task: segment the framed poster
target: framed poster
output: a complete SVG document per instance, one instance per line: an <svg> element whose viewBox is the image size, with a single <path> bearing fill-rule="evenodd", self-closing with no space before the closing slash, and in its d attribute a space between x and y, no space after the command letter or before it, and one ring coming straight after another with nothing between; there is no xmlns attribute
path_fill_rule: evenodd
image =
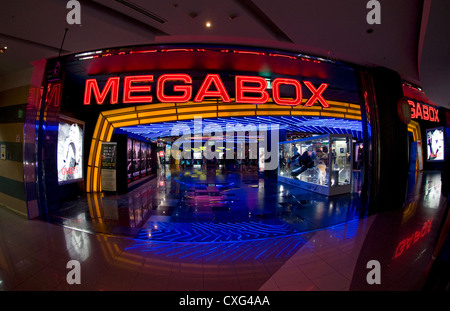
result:
<svg viewBox="0 0 450 311"><path fill-rule="evenodd" d="M132 179L133 173L133 142L131 138L128 138L127 141L127 181L128 183L132 182L133 178Z"/></svg>
<svg viewBox="0 0 450 311"><path fill-rule="evenodd" d="M147 172L146 166L147 164L147 144L144 142L140 142L141 153L140 160L140 172L141 176L145 176Z"/></svg>
<svg viewBox="0 0 450 311"><path fill-rule="evenodd" d="M136 180L140 178L140 142L135 140L133 140L133 180Z"/></svg>
<svg viewBox="0 0 450 311"><path fill-rule="evenodd" d="M151 162L152 156L152 152L151 152L152 150L151 145L149 142L147 145L147 159L146 157L147 163L147 173L150 173L152 168Z"/></svg>
<svg viewBox="0 0 450 311"><path fill-rule="evenodd" d="M83 153L84 131L84 122L60 114L60 119L58 127L57 163L57 168L58 184L62 184L76 182L83 180Z"/></svg>
<svg viewBox="0 0 450 311"><path fill-rule="evenodd" d="M443 126L438 128L426 129L427 145L427 161L431 162L444 161L444 130Z"/></svg>
<svg viewBox="0 0 450 311"><path fill-rule="evenodd" d="M103 191L116 191L116 179L117 157L117 142L102 142L101 153L101 183Z"/></svg>

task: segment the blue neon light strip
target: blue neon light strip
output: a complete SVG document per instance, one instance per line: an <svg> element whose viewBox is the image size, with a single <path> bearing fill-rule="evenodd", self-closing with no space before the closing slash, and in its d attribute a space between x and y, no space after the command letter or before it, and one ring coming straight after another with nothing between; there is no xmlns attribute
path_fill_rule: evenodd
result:
<svg viewBox="0 0 450 311"><path fill-rule="evenodd" d="M222 118L202 119L202 131L205 126L212 124L217 124L222 127L225 135L227 124L234 126L240 124L244 126L251 124L258 126L262 124L271 125L278 124L280 129L284 129L289 132L308 132L320 134L332 133L341 134L350 134L356 138L362 138L362 125L361 121L335 118L311 117L304 116L302 117L293 117L277 116L273 117L269 116L259 117L238 117ZM184 121L179 121L158 123L119 128L122 131L142 136L148 139L158 139L156 138L171 136L171 132L175 125L182 124L189 126L192 134L202 134L199 132L194 132L194 120L188 120Z"/></svg>
<svg viewBox="0 0 450 311"><path fill-rule="evenodd" d="M282 222L275 224L267 224L251 222L227 223L210 223L206 222L196 223L155 222L149 222L137 235L137 239L156 241L187 242L222 242L239 241L261 239L288 235L296 232L293 228L286 223Z"/></svg>
<svg viewBox="0 0 450 311"><path fill-rule="evenodd" d="M275 258L287 258L303 247L311 246L308 241L314 232L321 230L326 230L334 237L341 240L349 240L354 239L359 228L359 219L353 219L341 224L335 225L329 227L297 233L292 233L268 238L230 241L214 242L194 241L192 240L179 242L171 241L170 236L166 236L165 241L160 241L149 238L142 239L136 238L134 245L126 248L126 250L135 250L148 253L167 258L190 259L195 261L200 260L204 262L214 261L238 261L271 260ZM212 225L214 228L214 224L208 222L208 226ZM237 223L233 225L239 227ZM176 230L175 234L180 230Z"/></svg>

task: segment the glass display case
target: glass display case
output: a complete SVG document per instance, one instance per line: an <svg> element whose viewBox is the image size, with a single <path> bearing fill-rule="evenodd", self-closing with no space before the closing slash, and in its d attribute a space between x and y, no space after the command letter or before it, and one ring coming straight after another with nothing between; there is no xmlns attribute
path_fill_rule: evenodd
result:
<svg viewBox="0 0 450 311"><path fill-rule="evenodd" d="M325 135L317 136L291 141L281 142L279 146L279 155L278 178L279 181L298 186L304 189L330 196L347 193L351 193L352 177L352 163L353 159L352 136L344 134L329 134Z"/></svg>

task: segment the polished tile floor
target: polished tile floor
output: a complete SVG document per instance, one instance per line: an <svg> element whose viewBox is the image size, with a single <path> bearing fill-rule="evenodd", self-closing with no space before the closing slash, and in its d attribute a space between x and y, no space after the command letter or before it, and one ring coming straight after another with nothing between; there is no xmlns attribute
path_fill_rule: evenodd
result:
<svg viewBox="0 0 450 311"><path fill-rule="evenodd" d="M110 194L90 194L72 201L64 202L58 210L50 212L47 216L48 221L71 227L81 228L88 231L130 236L144 238L151 232L151 241L175 241L206 242L231 241L265 237L272 237L314 230L365 217L367 212L359 203L359 179L355 177L354 192L344 195L328 197L301 189L297 187L277 182L274 178L265 177L254 170L244 170L226 171L222 168L210 167L198 167L182 169L175 167L167 167L145 184L125 194L120 195ZM176 229L179 235L173 234ZM172 234L165 234L170 230Z"/></svg>
<svg viewBox="0 0 450 311"><path fill-rule="evenodd" d="M269 181L245 174L235 180L235 184L216 179L214 188L205 189L215 194L204 197L204 202L194 201L205 188L189 184L198 178L209 184L208 177L194 171L185 176L185 172L163 174L126 196L109 195L81 198L47 220L27 220L5 209L0 209L0 290L11 291L246 291L333 291L422 290L426 284L433 261L434 252L447 202L440 192L441 179L439 172L427 172L410 175L409 193L404 206L395 210L369 216L358 206L356 193L340 199L329 199L277 184L274 190ZM66 266L71 259L80 262L81 284L69 284L67 278L71 269ZM379 284L369 284L367 280L372 271L367 265L373 259L380 263Z"/></svg>

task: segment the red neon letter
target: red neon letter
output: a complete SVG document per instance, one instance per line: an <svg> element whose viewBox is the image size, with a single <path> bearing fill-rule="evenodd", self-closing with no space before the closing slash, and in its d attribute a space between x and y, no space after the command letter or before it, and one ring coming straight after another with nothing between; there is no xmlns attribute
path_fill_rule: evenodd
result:
<svg viewBox="0 0 450 311"><path fill-rule="evenodd" d="M58 107L60 105L61 97L60 98L61 92L61 83L55 84L48 83L47 93L46 100L45 100L47 105L50 106L52 103L54 107Z"/></svg>
<svg viewBox="0 0 450 311"><path fill-rule="evenodd" d="M406 238L406 249L409 249L410 245L411 246L414 236L414 234L413 234L408 238Z"/></svg>
<svg viewBox="0 0 450 311"><path fill-rule="evenodd" d="M422 107L423 111L422 109L423 113L423 119L425 120L429 120L429 109L428 109L429 107L425 105L423 105Z"/></svg>
<svg viewBox="0 0 450 311"><path fill-rule="evenodd" d="M416 231L414 235L414 239L413 243L415 243L419 240L420 236L420 231Z"/></svg>
<svg viewBox="0 0 450 311"><path fill-rule="evenodd" d="M175 85L173 88L174 91L183 92L183 95L177 96L166 96L164 93L164 85L166 81L176 81L180 80L186 83L192 83L192 79L189 75L185 74L165 74L160 76L157 83L157 97L160 102L170 102L183 103L189 101L192 95L192 87L189 85Z"/></svg>
<svg viewBox="0 0 450 311"><path fill-rule="evenodd" d="M132 96L131 93L134 92L150 92L152 86L148 85L144 85L132 86L132 82L153 82L153 75L144 75L140 76L126 76L124 80L123 103L137 103L152 102L152 95Z"/></svg>
<svg viewBox="0 0 450 311"><path fill-rule="evenodd" d="M267 102L269 98L269 94L265 91L268 85L267 81L263 77L245 76L235 76L235 91L236 103L244 103L263 104ZM244 96L244 92L257 93L261 95L257 97ZM260 85L255 87L248 86L244 86L245 82L252 83L256 83Z"/></svg>
<svg viewBox="0 0 450 311"><path fill-rule="evenodd" d="M109 90L111 89L111 93L110 102L112 104L117 104L118 102L119 83L120 77L113 77L108 79L102 92L100 92L96 79L90 79L86 80L84 100L84 105L90 105L91 99L91 90L93 91L97 104L103 104Z"/></svg>
<svg viewBox="0 0 450 311"><path fill-rule="evenodd" d="M404 251L405 249L405 240L404 240L400 242L397 247L395 251L394 259L395 258L399 257Z"/></svg>
<svg viewBox="0 0 450 311"><path fill-rule="evenodd" d="M419 117L422 119L423 118L422 113L421 106L419 102L418 101L416 107L416 112L415 114L416 118L420 118Z"/></svg>
<svg viewBox="0 0 450 311"><path fill-rule="evenodd" d="M435 122L439 122L438 113L438 109L432 108L434 111L434 117L435 115L434 120Z"/></svg>
<svg viewBox="0 0 450 311"><path fill-rule="evenodd" d="M296 80L292 79L289 79L277 78L273 81L272 85L273 95L273 99L278 105L295 106L301 104L302 100L302 90L300 82ZM294 99L284 99L280 97L279 90L279 86L280 84L284 84L293 85L295 88L295 92L296 94Z"/></svg>
<svg viewBox="0 0 450 311"><path fill-rule="evenodd" d="M409 100L408 101L408 102L411 107L411 118L414 119L416 118L415 111L415 103L413 101Z"/></svg>
<svg viewBox="0 0 450 311"><path fill-rule="evenodd" d="M312 95L305 104L305 108L313 105L316 100L317 100L321 103L324 108L329 108L330 106L322 96L323 91L328 87L328 84L322 83L317 90L310 82L306 81L304 81L304 82L307 87L312 93Z"/></svg>
<svg viewBox="0 0 450 311"><path fill-rule="evenodd" d="M429 107L429 120L433 122L435 121L435 112L433 107Z"/></svg>
<svg viewBox="0 0 450 311"><path fill-rule="evenodd" d="M200 88L194 100L192 101L197 102L202 102L204 98L204 97L208 96L209 97L219 97L221 98L223 102L231 102L231 100L227 92L219 75L217 74L208 74L205 79ZM214 81L214 83L217 89L216 91L210 90L209 89L211 85Z"/></svg>

